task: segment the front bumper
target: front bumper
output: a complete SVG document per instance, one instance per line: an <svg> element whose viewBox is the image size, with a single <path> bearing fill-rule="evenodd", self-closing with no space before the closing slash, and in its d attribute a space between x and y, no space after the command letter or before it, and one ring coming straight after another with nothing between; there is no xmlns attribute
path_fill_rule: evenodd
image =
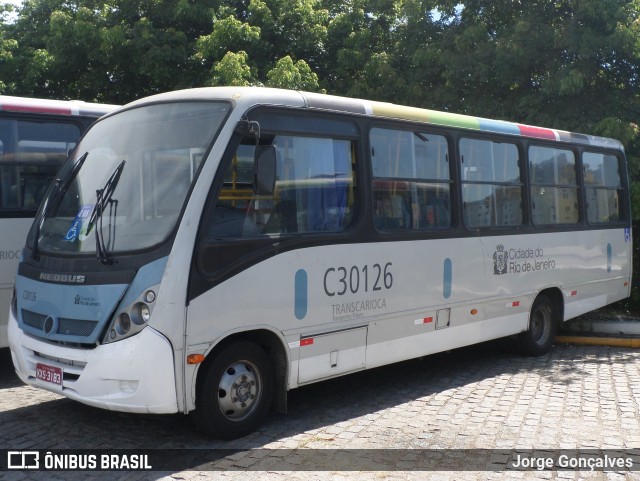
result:
<svg viewBox="0 0 640 481"><path fill-rule="evenodd" d="M42 341L25 334L19 327L14 316L10 313L8 328L9 343L16 373L26 384L51 391L91 406L117 411L161 414L178 412L172 344L161 334L149 326L136 335L118 342L101 345L91 349L68 347ZM62 368L64 374L61 386L36 379L36 363Z"/></svg>

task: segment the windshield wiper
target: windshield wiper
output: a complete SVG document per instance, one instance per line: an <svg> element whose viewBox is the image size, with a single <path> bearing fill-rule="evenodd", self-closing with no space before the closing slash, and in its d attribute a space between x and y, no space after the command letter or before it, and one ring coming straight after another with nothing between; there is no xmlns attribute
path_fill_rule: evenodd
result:
<svg viewBox="0 0 640 481"><path fill-rule="evenodd" d="M76 161L68 175L63 178L57 177L52 184L51 189L51 194L46 195L41 210L37 219L34 235L34 243L32 251L31 258L35 260L39 260L39 242L40 232L52 204L58 201L67 190L88 156L88 151L76 160Z"/></svg>
<svg viewBox="0 0 640 481"><path fill-rule="evenodd" d="M104 264L109 264L112 262L108 255L107 246L104 241L102 229L103 226L102 221L104 211L107 204L109 204L109 240L112 248L115 241L115 221L113 227L113 234L112 232L111 219L116 217L118 200L112 199L113 194L118 183L126 162L124 159L116 168L102 189L96 190L96 203L90 215L87 226L86 233L88 235L92 227L99 221L99 226L96 226L95 236L96 240L96 249L97 259Z"/></svg>

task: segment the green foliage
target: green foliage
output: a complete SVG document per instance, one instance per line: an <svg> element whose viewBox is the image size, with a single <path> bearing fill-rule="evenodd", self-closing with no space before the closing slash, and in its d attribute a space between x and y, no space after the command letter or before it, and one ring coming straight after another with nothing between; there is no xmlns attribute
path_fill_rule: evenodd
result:
<svg viewBox="0 0 640 481"><path fill-rule="evenodd" d="M0 67L0 78L10 86L9 92L18 95L58 98L74 98L115 103L122 103L143 96L171 89L191 86L193 81L203 82L207 75L192 56L196 39L210 31L213 8L212 2L205 1L191 2L184 0L113 0L106 2L79 0L25 0L16 22L0 24L0 32L17 42L11 65Z"/></svg>
<svg viewBox="0 0 640 481"><path fill-rule="evenodd" d="M210 84L214 86L232 85L233 86L248 86L253 83L251 70L247 63L248 57L247 52L241 51L237 53L227 52L224 56L221 61L217 62L213 68L213 75Z"/></svg>
<svg viewBox="0 0 640 481"><path fill-rule="evenodd" d="M3 71L6 70L7 66L11 65L13 58L13 52L17 47L17 40L10 38L6 38L5 32L0 28L0 94L4 93L8 86L3 82L4 75L2 75ZM0 19L4 19L11 13L13 9L11 5L0 5Z"/></svg>
<svg viewBox="0 0 640 481"><path fill-rule="evenodd" d="M294 63L290 56L285 56L277 62L275 66L267 75L268 80L267 85L271 87L302 90L313 91L318 89L318 76L311 70L309 66L304 60L300 60Z"/></svg>
<svg viewBox="0 0 640 481"><path fill-rule="evenodd" d="M207 58L218 59L224 56L227 52L232 50L249 48L260 40L260 28L251 26L238 20L231 15L220 20L214 20L212 34L200 36L196 42L196 57L200 59L205 63Z"/></svg>

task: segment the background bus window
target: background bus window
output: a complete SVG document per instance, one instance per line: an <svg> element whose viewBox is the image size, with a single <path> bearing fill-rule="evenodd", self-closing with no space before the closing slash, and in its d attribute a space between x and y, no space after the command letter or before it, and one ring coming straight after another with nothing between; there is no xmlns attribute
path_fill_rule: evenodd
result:
<svg viewBox="0 0 640 481"><path fill-rule="evenodd" d="M585 152L582 157L587 203L587 218L590 223L598 223L615 222L622 219L620 201L622 193L622 186L618 159L616 156L597 153Z"/></svg>
<svg viewBox="0 0 640 481"><path fill-rule="evenodd" d="M3 138L3 148L0 157L0 210L16 210L33 211L37 209L49 185L62 163L74 147L81 133L80 126L69 123L3 119L2 132L10 132L10 135Z"/></svg>
<svg viewBox="0 0 640 481"><path fill-rule="evenodd" d="M446 138L442 136L417 132L374 128L370 134L373 181L374 211L374 224L379 231L424 230L450 227L451 222L450 205L450 174L448 156L448 144Z"/></svg>
<svg viewBox="0 0 640 481"><path fill-rule="evenodd" d="M472 228L495 226L517 226L523 223L522 203L522 183L519 165L519 153L516 145L507 143L475 139L463 138L460 142L463 208L465 225Z"/></svg>
<svg viewBox="0 0 640 481"><path fill-rule="evenodd" d="M247 237L299 233L334 232L343 230L351 221L355 202L355 157L354 153L355 145L353 141L327 138L316 138L284 135L274 137L272 141L277 153L277 166L275 190L273 196L258 196L254 194L253 183L254 145L244 144L239 146L224 177L224 184L218 197L209 234L211 238Z"/></svg>
<svg viewBox="0 0 640 481"><path fill-rule="evenodd" d="M529 157L533 219L534 223L538 225L567 224L576 224L579 220L578 189L576 174L576 162L574 153L568 150L549 147L533 146L529 148Z"/></svg>

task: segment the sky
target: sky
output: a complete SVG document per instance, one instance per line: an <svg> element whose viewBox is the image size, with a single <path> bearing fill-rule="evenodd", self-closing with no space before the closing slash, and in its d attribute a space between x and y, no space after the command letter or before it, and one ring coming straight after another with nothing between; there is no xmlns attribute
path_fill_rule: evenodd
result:
<svg viewBox="0 0 640 481"><path fill-rule="evenodd" d="M13 5L18 6L18 7L22 5L22 0L0 0L0 4L9 4ZM10 23L14 20L16 16L15 13L11 15L8 15L6 19Z"/></svg>

